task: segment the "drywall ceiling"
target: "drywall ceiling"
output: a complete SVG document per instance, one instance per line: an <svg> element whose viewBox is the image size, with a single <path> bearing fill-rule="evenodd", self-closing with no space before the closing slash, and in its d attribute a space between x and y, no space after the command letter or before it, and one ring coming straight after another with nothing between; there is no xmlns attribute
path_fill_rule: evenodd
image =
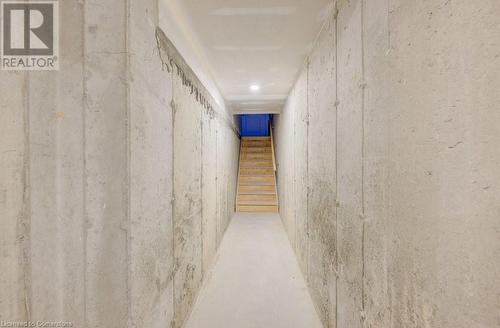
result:
<svg viewBox="0 0 500 328"><path fill-rule="evenodd" d="M279 112L282 108L298 72L301 68L326 18L332 9L333 0L167 0L170 2L174 1L182 14L185 25L189 27L189 37L200 61L205 63L205 68L214 80L228 104L235 113ZM259 86L260 90L251 91L251 85Z"/></svg>

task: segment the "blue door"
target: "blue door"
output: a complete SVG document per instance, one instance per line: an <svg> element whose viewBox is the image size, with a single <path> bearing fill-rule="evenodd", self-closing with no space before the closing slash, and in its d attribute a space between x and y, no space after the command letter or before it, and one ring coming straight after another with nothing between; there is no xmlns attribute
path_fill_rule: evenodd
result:
<svg viewBox="0 0 500 328"><path fill-rule="evenodd" d="M241 137L262 136L270 136L269 128L269 124L271 120L271 114L257 114L255 115L241 115L240 119L241 125Z"/></svg>

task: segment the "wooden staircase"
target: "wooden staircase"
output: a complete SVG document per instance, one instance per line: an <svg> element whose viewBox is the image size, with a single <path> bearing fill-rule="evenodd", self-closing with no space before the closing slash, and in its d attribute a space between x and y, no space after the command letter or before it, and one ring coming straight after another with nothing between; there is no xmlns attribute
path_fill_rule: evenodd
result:
<svg viewBox="0 0 500 328"><path fill-rule="evenodd" d="M236 212L265 212L278 213L278 201L276 185L274 150L272 137L242 137L241 143L238 188L236 207Z"/></svg>

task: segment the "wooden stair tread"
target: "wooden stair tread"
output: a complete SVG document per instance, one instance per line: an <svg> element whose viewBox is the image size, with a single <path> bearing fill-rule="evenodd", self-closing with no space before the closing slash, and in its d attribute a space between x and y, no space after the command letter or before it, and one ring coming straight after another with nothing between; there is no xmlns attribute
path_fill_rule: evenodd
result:
<svg viewBox="0 0 500 328"><path fill-rule="evenodd" d="M273 205L269 206L269 205L264 206L252 205L239 205L241 206L237 206L237 211L240 212L251 212L270 213L277 213L278 211L278 207L277 205Z"/></svg>
<svg viewBox="0 0 500 328"><path fill-rule="evenodd" d="M242 201L238 202L237 206L277 206L277 202L275 201Z"/></svg>
<svg viewBox="0 0 500 328"><path fill-rule="evenodd" d="M259 167L266 166L272 168L272 161L250 160L242 159L240 163L245 165L245 167ZM271 164L271 166L268 165Z"/></svg>
<svg viewBox="0 0 500 328"><path fill-rule="evenodd" d="M240 177L242 176L247 177L268 177L272 178L275 176L272 174L263 174L247 173L242 173L241 172Z"/></svg>
<svg viewBox="0 0 500 328"><path fill-rule="evenodd" d="M246 140L250 139L270 139L270 136L245 136L241 138Z"/></svg>
<svg viewBox="0 0 500 328"><path fill-rule="evenodd" d="M249 152L244 151L243 150L242 155L255 155L266 156L270 158L272 158L272 153L268 151L264 150L256 150L254 151L247 151Z"/></svg>
<svg viewBox="0 0 500 328"><path fill-rule="evenodd" d="M242 195L276 195L275 191L257 191L259 192L253 191L240 191L239 193L240 197Z"/></svg>
<svg viewBox="0 0 500 328"><path fill-rule="evenodd" d="M271 148L271 145L263 144L258 144L260 145L254 144L247 144L249 145L244 145L242 146L242 150L243 152L250 151L268 151L269 148Z"/></svg>
<svg viewBox="0 0 500 328"><path fill-rule="evenodd" d="M240 182L274 182L274 176L261 176L263 177L249 176L241 175L240 178ZM274 183L271 185L275 185Z"/></svg>
<svg viewBox="0 0 500 328"><path fill-rule="evenodd" d="M251 148L267 148L271 147L271 143L266 141L267 142L261 141L253 141L249 142L243 142L242 144L242 148L246 149Z"/></svg>
<svg viewBox="0 0 500 328"><path fill-rule="evenodd" d="M266 156L258 155L242 155L241 160L241 161L252 162L258 161L259 162L271 162L272 164L272 159L270 159Z"/></svg>
<svg viewBox="0 0 500 328"><path fill-rule="evenodd" d="M245 162L249 164L254 163L269 163L269 161L272 165L272 159L262 158L251 158L242 157L241 160L241 162Z"/></svg>
<svg viewBox="0 0 500 328"><path fill-rule="evenodd" d="M251 159L243 158L241 159L241 163L249 164L253 164L258 165L267 164L271 163L272 166L272 161L273 160L267 160L257 159L253 158L255 159L249 158Z"/></svg>
<svg viewBox="0 0 500 328"><path fill-rule="evenodd" d="M241 184L243 186L273 186L274 184L270 182L250 182L248 183L246 182Z"/></svg>
<svg viewBox="0 0 500 328"><path fill-rule="evenodd" d="M247 201L276 201L276 195L274 194L240 194L238 197L238 202Z"/></svg>
<svg viewBox="0 0 500 328"><path fill-rule="evenodd" d="M265 212L276 213L278 210L278 200L275 174L274 170L271 137L242 137L240 149L240 162L238 192L236 202L236 210L239 212Z"/></svg>
<svg viewBox="0 0 500 328"><path fill-rule="evenodd" d="M268 175L273 176L272 168L242 168L240 171L240 175Z"/></svg>
<svg viewBox="0 0 500 328"><path fill-rule="evenodd" d="M272 153L270 151L264 150L253 150L251 151L244 151L243 150L242 155L257 155L266 156L270 158L272 158Z"/></svg>
<svg viewBox="0 0 500 328"><path fill-rule="evenodd" d="M241 163L241 167L244 168L248 168L265 169L273 169L272 164L272 162L270 166L269 163L263 163L259 164L251 163Z"/></svg>
<svg viewBox="0 0 500 328"><path fill-rule="evenodd" d="M276 186L274 185L262 186L256 185L258 186L252 185L241 185L239 189L240 192L242 193L246 193L265 192L269 192L276 193Z"/></svg>

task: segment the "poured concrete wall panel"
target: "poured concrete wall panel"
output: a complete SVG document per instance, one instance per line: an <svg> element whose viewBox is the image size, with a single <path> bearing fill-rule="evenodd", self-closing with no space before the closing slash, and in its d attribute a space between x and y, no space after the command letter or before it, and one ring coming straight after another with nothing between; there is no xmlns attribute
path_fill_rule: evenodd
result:
<svg viewBox="0 0 500 328"><path fill-rule="evenodd" d="M203 207L202 211L203 245L203 272L205 272L210 268L218 247L217 238L217 154L216 150L217 144L217 122L213 114L203 111L203 146L203 164L202 181Z"/></svg>
<svg viewBox="0 0 500 328"><path fill-rule="evenodd" d="M129 8L130 24L128 37L129 57L129 105L130 124L129 128L130 184L129 262L129 292L130 314L129 325L135 327L170 327L173 317L173 229L172 220L173 152L172 83L172 75L162 68L162 63L157 54L157 41L155 37L155 30L158 18L157 1L152 0L130 2Z"/></svg>
<svg viewBox="0 0 500 328"><path fill-rule="evenodd" d="M26 73L0 71L0 102L3 118L0 122L0 137L2 141L0 145L0 215L1 219L0 238L0 246L1 252L0 259L0 290L2 290L2 297L0 297L0 320L27 320L29 304L29 293L26 279L29 272L29 263L26 258L26 253L29 241L29 221L26 214L29 209L26 205L25 201L29 196L26 191L27 180L26 161L29 151L26 143L25 132L27 128L26 122L28 115L25 95L27 86Z"/></svg>
<svg viewBox="0 0 500 328"><path fill-rule="evenodd" d="M274 135L274 141L275 145L280 144L280 148L275 148L276 164L281 167L280 174L277 178L277 183L279 203L282 209L280 214L291 242L295 244L295 206L293 205L295 201L295 192L294 183L295 185L294 162L295 158L294 153L294 141L293 129L288 127L294 126L294 116L292 111L284 111L276 121L274 129L281 132ZM288 99L289 105L295 107L294 101L298 98L293 96L293 90ZM280 128L282 124L284 128Z"/></svg>
<svg viewBox="0 0 500 328"><path fill-rule="evenodd" d="M298 259L302 263L304 247L298 246L299 239L310 243L307 275L313 298L323 319L336 317L336 322L326 322L326 327L497 327L499 322L499 257L500 247L498 229L499 205L498 142L498 89L500 85L499 60L500 44L494 41L500 27L499 2L487 0L474 3L463 1L356 1L338 1L337 41L323 42L328 32L324 30L302 74L308 75L309 94L302 97L310 116L307 135L309 156L305 164L297 161L304 148L299 142L295 143L295 178L306 179L297 168L301 165L308 167L309 193L296 192L296 199L306 196L309 211L300 210L305 202L297 201L294 205L296 216L295 240ZM334 150L337 155L337 225L333 230L338 239L334 246L338 258L334 268L338 278L335 309L325 307L327 279L320 281L324 256L316 251L318 247L316 229L328 231L327 215L320 216L323 221L314 222L313 211L319 208L316 197L324 181L314 181L314 174L320 164L333 164L320 156ZM336 146L327 138L317 137L322 127L314 122L315 111L328 97L315 92L318 76L329 69L329 62L314 60L324 53L334 50L338 53L336 84L338 96ZM296 99L304 79L299 77L276 127L278 136L293 128L298 141L305 133L299 119L292 128L286 119L291 111L300 118L304 110ZM315 156L318 141L331 146ZM276 144L286 152L293 156L288 145ZM300 229L300 222L308 222L309 229ZM287 171L281 165L278 174ZM281 208L283 214L291 210ZM296 181L296 190L301 189Z"/></svg>
<svg viewBox="0 0 500 328"><path fill-rule="evenodd" d="M181 78L174 76L174 147L175 151L174 162L174 240L175 274L174 278L175 292L175 324L179 328L188 313L194 300L202 278L202 226L201 217L202 205L201 182L201 165L202 161L201 146L201 110L196 101L191 95L187 87L183 85Z"/></svg>
<svg viewBox="0 0 500 328"><path fill-rule="evenodd" d="M127 324L128 305L127 300L127 279L128 275L127 260L127 231L128 221L127 204L128 200L127 179L127 132L127 76L126 31L122 28L126 23L126 7L122 0L104 2L90 1L85 4L85 51L86 55L85 78L85 202L85 214L86 268L85 272L86 286L86 324L91 327L103 325L111 327L122 327Z"/></svg>
<svg viewBox="0 0 500 328"><path fill-rule="evenodd" d="M29 149L29 159L27 163L29 172L30 244L29 256L30 268L29 312L31 320L44 320L48 318L65 321L70 320L76 325L84 325L85 279L85 264L84 187L84 142L85 138L84 123L84 100L82 94L84 87L84 70L81 58L83 47L83 35L81 30L67 29L60 32L60 54L65 60L60 62L60 72L31 72L28 84L29 118L27 129ZM76 2L70 1L60 5L61 24L82 24L82 8Z"/></svg>
<svg viewBox="0 0 500 328"><path fill-rule="evenodd" d="M327 326L335 324L335 290L336 278L335 274L336 256L336 150L336 81L336 55L335 46L336 30L335 21L330 18L327 22L322 33L317 42L316 47L309 59L308 88L308 157L308 204L309 246L308 281L313 299L317 301L317 308L323 323Z"/></svg>
<svg viewBox="0 0 500 328"><path fill-rule="evenodd" d="M363 230L363 191L362 179L364 142L363 137L363 120L364 116L362 94L364 85L362 65L362 6L361 1L351 1L343 4L338 15L338 40L337 44L338 60L338 141L337 145L338 163L337 171L338 179L338 267L339 275L338 298L338 324L342 327L361 327L360 315L363 307L362 302Z"/></svg>
<svg viewBox="0 0 500 328"><path fill-rule="evenodd" d="M388 287L388 264L386 260L388 243L390 241L387 215L388 205L388 171L389 149L388 143L389 133L389 114L387 108L391 106L392 99L387 91L394 87L391 83L394 83L395 79L386 55L389 48L388 18L387 1L383 0L365 1L363 13L363 33L365 58L364 63L364 79L366 83L364 98L364 207L365 228L364 233L364 261L365 267L364 280L365 309L364 313L367 326L371 325L375 327L390 327L390 314L388 310L390 303L390 291Z"/></svg>
<svg viewBox="0 0 500 328"><path fill-rule="evenodd" d="M308 231L308 163L307 159L308 155L308 99L307 95L308 71L304 70L300 75L290 97L294 97L294 102L295 106L292 114L294 118L294 125L288 128L293 130L293 138L291 140L295 146L293 157L294 159L294 188L295 200L294 204L295 220L295 248L298 260L302 270L307 279L308 265L309 244ZM290 158L291 154L285 155Z"/></svg>
<svg viewBox="0 0 500 328"><path fill-rule="evenodd" d="M499 203L492 200L499 197L498 148L499 133L492 127L500 121L498 113L499 60L500 44L494 41L500 27L500 4L496 0L473 3L462 1L445 3L438 1L421 2L398 1L391 3L389 14L390 38L390 62L396 76L387 91L394 100L388 108L390 120L389 200L390 204L388 216L393 246L389 249L388 260L390 264L389 281L394 307L392 321L398 326L493 327L499 324L498 281L500 266L497 260L500 248L498 231Z"/></svg>
<svg viewBox="0 0 500 328"><path fill-rule="evenodd" d="M104 2L68 0L60 3L60 70L52 72L0 72L0 101L3 108L0 189L1 237L0 320L5 321L69 321L76 327L164 327L172 325L177 313L179 327L189 312L201 280L202 265L201 196L202 159L201 154L201 115L203 108L164 61L156 29L159 15L157 0L130 2L118 0ZM178 191L177 210L186 210L188 216L176 216L177 243L174 247L173 194L174 137L173 112L177 101L185 112L185 144L178 140L178 159L187 163L177 178L193 190ZM226 160L231 162L219 184L235 184L238 139L228 113L217 107L231 138L221 143L221 155L227 148ZM216 217L207 222L207 242L212 251L203 264L208 268L222 235L216 236ZM216 154L214 124L208 124L207 154ZM214 170L210 170L212 181L206 205L215 209ZM230 206L228 196L234 197L234 187L222 196ZM227 211L223 221L226 226L232 212ZM179 282L174 301L174 279ZM194 194L194 207L188 196ZM174 248L178 258L174 263ZM206 161L214 162L214 155ZM185 170L190 164L194 170ZM196 76L189 70L192 80Z"/></svg>

